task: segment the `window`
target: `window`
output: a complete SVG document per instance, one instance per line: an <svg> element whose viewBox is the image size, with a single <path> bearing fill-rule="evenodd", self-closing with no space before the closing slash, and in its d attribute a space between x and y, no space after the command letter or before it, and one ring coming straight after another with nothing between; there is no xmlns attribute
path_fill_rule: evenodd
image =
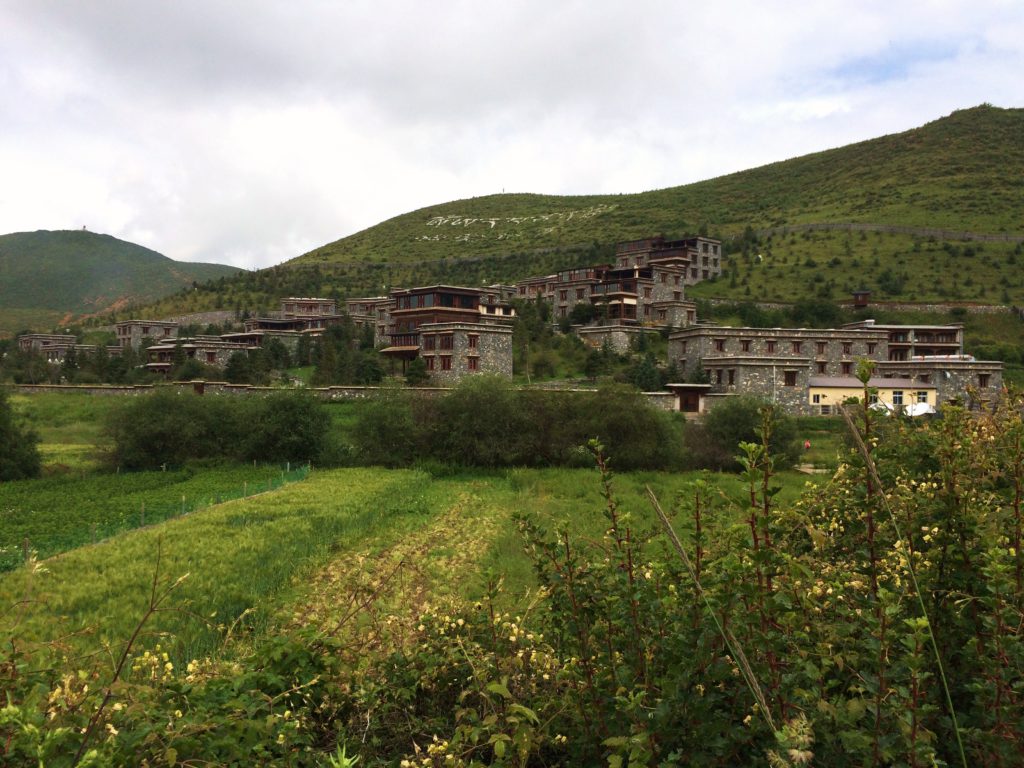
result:
<svg viewBox="0 0 1024 768"><path fill-rule="evenodd" d="M867 342L867 354L874 354L877 346L876 342Z"/></svg>
<svg viewBox="0 0 1024 768"><path fill-rule="evenodd" d="M661 320L666 320L667 316L667 311L663 309L659 309L658 312L658 319Z"/></svg>
<svg viewBox="0 0 1024 768"><path fill-rule="evenodd" d="M788 370L784 372L784 386L796 386L797 382L797 371L792 371Z"/></svg>
<svg viewBox="0 0 1024 768"><path fill-rule="evenodd" d="M696 279L698 270L695 267L690 269L690 273L691 279Z"/></svg>
<svg viewBox="0 0 1024 768"><path fill-rule="evenodd" d="M852 353L852 342L842 342L842 353L848 355Z"/></svg>
<svg viewBox="0 0 1024 768"><path fill-rule="evenodd" d="M714 350L720 352L725 350L725 339L714 339Z"/></svg>
<svg viewBox="0 0 1024 768"><path fill-rule="evenodd" d="M427 335L423 337L423 349L427 351L433 351L436 347L436 337L432 335Z"/></svg>
<svg viewBox="0 0 1024 768"><path fill-rule="evenodd" d="M474 334L467 335L468 343L468 348L474 350L478 348L478 344L479 336Z"/></svg>
<svg viewBox="0 0 1024 768"><path fill-rule="evenodd" d="M877 392L869 392L869 404L873 405L878 403L878 397Z"/></svg>
<svg viewBox="0 0 1024 768"><path fill-rule="evenodd" d="M827 350L827 342L816 342L817 352L818 355L825 355Z"/></svg>
<svg viewBox="0 0 1024 768"><path fill-rule="evenodd" d="M978 386L981 388L985 388L989 386L990 378L990 374L986 373L979 373L978 376Z"/></svg>
<svg viewBox="0 0 1024 768"><path fill-rule="evenodd" d="M831 415L831 405L820 405L820 415Z"/></svg>
<svg viewBox="0 0 1024 768"><path fill-rule="evenodd" d="M695 320L695 311L693 310L688 310L687 313L687 321L692 324Z"/></svg>
<svg viewBox="0 0 1024 768"><path fill-rule="evenodd" d="M917 403L928 403L928 391L917 391Z"/></svg>
<svg viewBox="0 0 1024 768"><path fill-rule="evenodd" d="M821 395L819 394L816 394L812 395L812 403L814 404L818 404L820 403Z"/></svg>
<svg viewBox="0 0 1024 768"><path fill-rule="evenodd" d="M661 274L660 272L661 282L664 284L668 283L667 282L668 276L666 273L662 272Z"/></svg>
<svg viewBox="0 0 1024 768"><path fill-rule="evenodd" d="M774 353L776 350L776 340L768 340L766 343L766 351L769 353Z"/></svg>
<svg viewBox="0 0 1024 768"><path fill-rule="evenodd" d="M674 291L673 294L673 300L678 302L682 300L682 295L680 291Z"/></svg>
<svg viewBox="0 0 1024 768"><path fill-rule="evenodd" d="M441 361L441 370L451 370L451 363L452 359L450 355L444 355L440 357Z"/></svg>
<svg viewBox="0 0 1024 768"><path fill-rule="evenodd" d="M646 299L650 299L652 295L652 288L648 287L644 287L644 298Z"/></svg>
<svg viewBox="0 0 1024 768"><path fill-rule="evenodd" d="M560 301L567 301L568 295L568 290L564 289L559 291L559 297Z"/></svg>
<svg viewBox="0 0 1024 768"><path fill-rule="evenodd" d="M926 384L930 382L930 375L928 374L922 374L918 376L919 381Z"/></svg>
<svg viewBox="0 0 1024 768"><path fill-rule="evenodd" d="M822 375L826 374L827 370L827 363L824 361L818 361L817 364L817 373Z"/></svg>
<svg viewBox="0 0 1024 768"><path fill-rule="evenodd" d="M682 353L686 353L687 347L687 342L688 341L684 340L680 342L681 346L681 351Z"/></svg>
<svg viewBox="0 0 1024 768"><path fill-rule="evenodd" d="M425 356L424 358L426 365L426 370L431 371L435 369L435 356Z"/></svg>
<svg viewBox="0 0 1024 768"><path fill-rule="evenodd" d="M479 358L475 357L467 357L467 366L468 370L473 371L479 370Z"/></svg>
<svg viewBox="0 0 1024 768"><path fill-rule="evenodd" d="M802 342L798 341L794 341L791 343L792 349L793 354L800 354L802 347Z"/></svg>
<svg viewBox="0 0 1024 768"><path fill-rule="evenodd" d="M903 405L903 390L893 390L892 395L892 403L894 406L899 405Z"/></svg>
<svg viewBox="0 0 1024 768"><path fill-rule="evenodd" d="M741 351L745 352L749 352L750 348L751 340L747 339L743 339L740 343L741 343Z"/></svg>
<svg viewBox="0 0 1024 768"><path fill-rule="evenodd" d="M847 376L852 375L852 363L848 362L841 362L841 371L842 375Z"/></svg>
<svg viewBox="0 0 1024 768"><path fill-rule="evenodd" d="M681 279L679 275L675 275L674 278L674 284L678 286L679 284L680 286L680 281Z"/></svg>
<svg viewBox="0 0 1024 768"><path fill-rule="evenodd" d="M581 288L577 288L579 289L576 289L576 298L579 299L583 299L585 296L585 289Z"/></svg>
<svg viewBox="0 0 1024 768"><path fill-rule="evenodd" d="M453 336L449 334L440 336L440 349L445 350L449 350L453 349Z"/></svg>
<svg viewBox="0 0 1024 768"><path fill-rule="evenodd" d="M211 364L216 363L216 352L206 352L207 363Z"/></svg>
<svg viewBox="0 0 1024 768"><path fill-rule="evenodd" d="M563 306L559 308L559 316L563 318L567 316L567 308Z"/></svg>
<svg viewBox="0 0 1024 768"><path fill-rule="evenodd" d="M728 383L730 386L735 384L735 369L728 369Z"/></svg>
<svg viewBox="0 0 1024 768"><path fill-rule="evenodd" d="M721 385L723 380L722 373L722 369L716 369L715 373L716 375L716 384Z"/></svg>

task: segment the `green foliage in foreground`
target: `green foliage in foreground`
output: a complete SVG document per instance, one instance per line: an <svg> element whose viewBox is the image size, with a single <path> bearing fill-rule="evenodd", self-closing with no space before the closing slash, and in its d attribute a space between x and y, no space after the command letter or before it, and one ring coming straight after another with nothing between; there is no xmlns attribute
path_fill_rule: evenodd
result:
<svg viewBox="0 0 1024 768"><path fill-rule="evenodd" d="M171 523L164 533L165 573L180 573L185 542L204 551L188 553L197 571L179 586L117 583L114 588L136 596L118 620L130 628L131 615L160 624L179 598L227 592L246 562L284 563L282 549L325 530L324 553L334 537L359 539L371 528L409 547L378 560L346 550L330 566L362 578L350 584L318 577L263 641L238 645L236 654L181 663L146 641L128 645L124 676L77 658L65 673L43 662L53 646L35 646L18 637L3 643L10 700L0 714L0 738L8 765L23 766L81 751L97 763L323 765L340 749L364 765L491 766L660 765L897 766L1017 764L1024 728L1019 671L1024 661L1024 559L1020 551L1024 490L1024 402L1016 400L995 413L974 414L948 407L940 420L921 424L859 415L857 429L873 448L870 462L855 454L829 481L792 502L782 500L770 454L759 444L741 446L744 492L729 502L704 478L673 494L658 494L680 539L676 550L635 502L624 503L607 471L597 488L603 533L596 538L528 512L518 520L541 587L509 609L500 598L497 573L477 600L416 600L420 570L404 571L400 564L429 554L418 531L441 504L433 488L451 497L458 485L417 474L358 471L337 473L351 481L351 502L326 492L317 525L300 525L317 507L289 511L305 488L291 486L247 512L266 527L257 534L217 516ZM471 493L440 520L441 546L463 546L461 519L486 528L481 497ZM2 581L5 596L36 593L46 576L27 570ZM217 529L230 562L204 558ZM138 558L156 535L124 543L124 558ZM353 515L364 522L347 533L328 521ZM388 499L385 513L369 519L357 509ZM79 594L94 601L101 584L82 585ZM389 604L387 594L404 590L409 604ZM229 504L223 514L238 516L243 509ZM449 588L462 573L447 573Z"/></svg>
<svg viewBox="0 0 1024 768"><path fill-rule="evenodd" d="M40 472L41 462L38 446L39 439L37 435L18 421L4 391L0 390L0 483L25 478L36 477Z"/></svg>
<svg viewBox="0 0 1024 768"><path fill-rule="evenodd" d="M45 558L146 525L151 525L225 501L267 491L306 476L306 466L290 470L274 467L245 465L207 466L192 465L178 470L125 473L97 473L81 475L57 475L47 478L9 483L3 487L3 501L0 505L0 573L23 564L25 544L36 557Z"/></svg>

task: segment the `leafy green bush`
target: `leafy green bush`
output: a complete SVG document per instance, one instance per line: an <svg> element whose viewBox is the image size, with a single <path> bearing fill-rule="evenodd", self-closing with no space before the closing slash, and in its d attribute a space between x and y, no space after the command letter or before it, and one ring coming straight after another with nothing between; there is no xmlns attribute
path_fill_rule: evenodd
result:
<svg viewBox="0 0 1024 768"><path fill-rule="evenodd" d="M41 461L38 449L38 437L32 430L19 424L14 418L14 414L4 391L0 389L0 482L35 477L40 474Z"/></svg>
<svg viewBox="0 0 1024 768"><path fill-rule="evenodd" d="M762 410L768 406L765 402L753 397L741 396L727 399L717 405L699 422L688 424L686 428L686 444L697 467L713 469L738 469L739 465L735 457L739 452L740 442L761 442ZM772 409L770 447L778 468L791 467L799 457L796 422L776 409Z"/></svg>
<svg viewBox="0 0 1024 768"><path fill-rule="evenodd" d="M401 392L364 406L352 434L359 463L404 466L416 459L466 466L490 467L509 466L578 466L581 446L596 437L605 443L617 469L675 469L683 467L683 441L680 421L674 415L654 409L633 386L607 385L595 392L572 392L517 390L500 378L482 376L469 378L443 398L417 398Z"/></svg>
<svg viewBox="0 0 1024 768"><path fill-rule="evenodd" d="M325 446L328 429L328 419L322 405L303 393L282 393L259 399L201 396L161 389L151 395L140 397L111 414L106 428L115 443L110 456L111 464L128 469L151 469L163 466L180 466L191 460L224 458L276 462L318 461Z"/></svg>

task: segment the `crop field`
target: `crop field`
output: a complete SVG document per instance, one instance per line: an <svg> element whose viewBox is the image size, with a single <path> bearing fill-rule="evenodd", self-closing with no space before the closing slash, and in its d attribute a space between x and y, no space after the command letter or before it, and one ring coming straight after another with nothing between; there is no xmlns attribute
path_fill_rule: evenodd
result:
<svg viewBox="0 0 1024 768"><path fill-rule="evenodd" d="M225 628L248 611L244 624L249 632L263 626L279 592L301 601L303 583L316 569L334 561L351 562L402 543L429 539L434 545L423 548L415 565L422 581L430 566L458 555L464 571L457 580L447 565L423 583L434 596L454 590L469 598L485 589L481 574L490 570L507 579L508 594L518 594L532 583L530 565L512 515L530 513L552 530L564 528L576 535L597 540L603 532L601 485L595 470L517 470L436 478L416 470L342 469L313 472L307 479L252 498L235 500L132 532L43 561L45 576L34 575L22 567L0 579L0 605L11 605L28 589L42 602L24 617L21 635L41 639L67 633L86 633L86 646L98 640L115 643L128 636L144 605L158 560L161 577L173 580L189 573L176 596L189 612L162 614L150 629L171 634L178 659L213 652ZM140 473L134 476L97 478L90 488L95 500L114 495L114 484L128 481L121 507L136 512L139 499L177 493L182 486L208 490L218 483L239 484L247 475L243 468L198 471L192 478L176 477L182 473ZM641 528L653 525L653 513L644 495L647 484L668 504L699 474L633 473L616 476L616 493ZM69 542L90 520L82 514L69 526L66 518L51 516L54 540ZM742 499L743 489L737 477L721 474L718 485L725 498ZM806 477L787 474L782 497L791 498L801 490ZM61 498L60 483L49 485L55 499ZM13 515L2 526L6 531L16 519ZM433 538L424 533L440 525ZM45 527L40 515L37 531Z"/></svg>
<svg viewBox="0 0 1024 768"><path fill-rule="evenodd" d="M305 468L254 467L250 465L194 467L162 472L56 474L46 478L9 482L4 485L0 505L0 571L12 569L24 559L24 550L29 549L44 558L142 526L185 514L227 500L266 491L305 476Z"/></svg>

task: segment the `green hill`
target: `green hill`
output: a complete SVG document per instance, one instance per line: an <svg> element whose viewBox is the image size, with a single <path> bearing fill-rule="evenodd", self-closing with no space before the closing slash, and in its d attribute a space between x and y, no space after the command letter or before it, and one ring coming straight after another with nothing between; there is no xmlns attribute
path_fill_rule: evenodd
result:
<svg viewBox="0 0 1024 768"><path fill-rule="evenodd" d="M82 231L39 231L0 235L0 333L11 333L26 327L49 328L66 316L106 312L129 303L147 303L161 298L195 282L202 282L239 273L237 268L214 264L177 262L152 250L105 235Z"/></svg>
<svg viewBox="0 0 1024 768"><path fill-rule="evenodd" d="M983 106L960 111L920 128L684 186L636 194L562 197L534 195L496 195L446 203L408 213L300 256L286 265L360 262L368 259L395 262L462 258L630 239L657 233L682 234L705 228L726 237L738 235L749 225L755 229L825 222L855 222L1024 235L1024 109L1006 110Z"/></svg>
<svg viewBox="0 0 1024 768"><path fill-rule="evenodd" d="M177 294L146 310L153 315L215 308L267 309L282 295L333 295L338 297L380 293L389 287L446 282L469 284L501 282L607 260L616 241L659 234L673 237L705 231L726 241L725 277L693 288L693 297L790 302L807 298L848 299L853 288L871 288L874 299L908 302L968 302L1024 305L1024 245L1024 109L1002 109L985 105L960 111L916 129L688 185L630 195L558 196L503 194L445 203L404 214L273 267Z"/></svg>

